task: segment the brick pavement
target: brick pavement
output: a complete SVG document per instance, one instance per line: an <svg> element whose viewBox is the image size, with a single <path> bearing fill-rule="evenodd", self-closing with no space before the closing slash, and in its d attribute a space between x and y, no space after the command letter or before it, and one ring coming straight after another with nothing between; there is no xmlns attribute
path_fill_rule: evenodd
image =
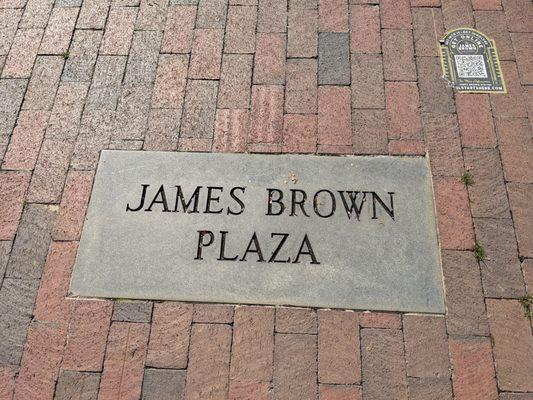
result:
<svg viewBox="0 0 533 400"><path fill-rule="evenodd" d="M527 0L192 0L0 0L0 400L133 400L137 399L372 400L533 400L533 332L518 299L533 290L533 4ZM65 298L100 149L127 150L414 155L429 153L435 191L447 308L446 316L353 311L151 302L78 300ZM476 27L496 39L508 88L507 95L455 94L441 79L436 43L445 30L463 26ZM473 251L476 242L485 249L488 258L478 263ZM467 170L475 182L468 187L460 181Z"/></svg>

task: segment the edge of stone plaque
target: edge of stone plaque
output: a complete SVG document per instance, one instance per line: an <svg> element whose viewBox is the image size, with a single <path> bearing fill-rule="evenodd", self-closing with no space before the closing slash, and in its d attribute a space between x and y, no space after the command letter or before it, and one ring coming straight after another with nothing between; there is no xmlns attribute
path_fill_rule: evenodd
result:
<svg viewBox="0 0 533 400"><path fill-rule="evenodd" d="M156 299L147 296L133 295L126 297L116 297L102 289L98 295L93 290L91 294L84 294L84 288L76 288L74 278L74 272L78 263L79 251L77 252L69 283L67 298L81 298L89 300L131 300L171 301L188 303L221 304L238 306L243 305L255 305L277 307L289 307L323 309L333 309L359 311L388 312L413 313L441 315L446 313L445 290L445 285L442 264L442 258L437 219L436 202L430 165L429 154L421 155L357 155L345 154L341 155L319 154L298 154L254 153L210 153L189 151L185 152L155 151L101 150L93 183L93 187L99 176L100 167L109 154L116 153L137 155L142 154L174 155L185 154L201 154L208 157L217 156L229 157L246 155L253 156L279 157L281 155L292 157L311 157L336 159L340 158L355 159L365 158L370 159L378 158L413 159L424 159L427 165L428 177L432 203L432 211L435 222L434 226L437 239L437 248L438 268L437 273L440 283L438 301L425 307L409 308L411 307L370 308L351 306L334 306L326 304L317 304L313 305L305 304L289 304L282 302L261 302L242 299L235 301L229 301L221 299L214 299L206 301L201 301L185 296L180 299L169 296L161 296ZM79 242L81 244L85 231L82 226L82 231ZM88 205L93 193L92 187ZM84 225L87 218L86 214L84 221Z"/></svg>

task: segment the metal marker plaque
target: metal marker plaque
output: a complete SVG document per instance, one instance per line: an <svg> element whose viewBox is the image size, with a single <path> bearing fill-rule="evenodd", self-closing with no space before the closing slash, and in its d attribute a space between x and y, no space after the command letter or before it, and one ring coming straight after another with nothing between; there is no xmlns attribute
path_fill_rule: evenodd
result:
<svg viewBox="0 0 533 400"><path fill-rule="evenodd" d="M116 151L104 151L101 155L71 283L71 294L75 296L286 305L444 313L442 277L438 250L430 172L426 157L335 157L288 155L213 154Z"/></svg>
<svg viewBox="0 0 533 400"><path fill-rule="evenodd" d="M461 28L448 32L441 41L440 52L444 78L456 89L461 92L487 93L486 92L506 93L506 88L497 53L495 42L477 30L466 28Z"/></svg>

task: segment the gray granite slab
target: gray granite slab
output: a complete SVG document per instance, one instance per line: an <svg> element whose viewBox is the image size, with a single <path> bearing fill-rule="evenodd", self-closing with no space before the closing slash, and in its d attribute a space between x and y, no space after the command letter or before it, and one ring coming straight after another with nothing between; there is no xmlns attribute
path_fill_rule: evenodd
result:
<svg viewBox="0 0 533 400"><path fill-rule="evenodd" d="M427 159L420 157L350 157L103 151L101 155L71 283L71 294L75 296L305 306L440 313L444 312L442 277L437 240L431 180ZM186 200L193 198L186 213L180 200L176 212L177 185ZM350 207L350 194L355 197L360 213L346 211L342 197ZM279 216L281 207L278 199L281 192L285 209ZM284 237L285 241L277 254L273 255ZM333 201L331 195L335 200L335 211L330 217ZM257 245L261 248L262 260L257 251ZM195 210L195 189L198 203ZM291 203L294 195L294 213Z"/></svg>

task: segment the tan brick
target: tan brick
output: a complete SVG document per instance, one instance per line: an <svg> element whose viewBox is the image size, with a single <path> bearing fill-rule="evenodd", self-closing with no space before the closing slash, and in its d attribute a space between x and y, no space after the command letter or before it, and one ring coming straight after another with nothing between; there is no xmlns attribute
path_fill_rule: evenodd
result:
<svg viewBox="0 0 533 400"><path fill-rule="evenodd" d="M193 44L189 70L189 78L198 79L218 79L220 76L220 70L222 54L224 31L217 29L196 29L195 34L195 38Z"/></svg>
<svg viewBox="0 0 533 400"><path fill-rule="evenodd" d="M318 310L318 317L319 326L318 345L318 378L320 383L343 384L353 384L361 381L360 349L359 336L359 323L357 314L352 312L325 310Z"/></svg>
<svg viewBox="0 0 533 400"><path fill-rule="evenodd" d="M191 49L193 37L194 27L196 16L196 7L192 6L169 5L164 35L162 40L161 49L161 53L189 53Z"/></svg>
<svg viewBox="0 0 533 400"><path fill-rule="evenodd" d="M164 29L166 20L167 7L169 2L166 0L141 0L140 3L139 12L135 24L135 30L156 30L160 31Z"/></svg>
<svg viewBox="0 0 533 400"><path fill-rule="evenodd" d="M188 57L184 55L162 54L159 59L154 88L152 95L152 108L182 108L184 99L187 73L188 63Z"/></svg>
<svg viewBox="0 0 533 400"><path fill-rule="evenodd" d="M227 8L227 0L199 0L198 5L198 12L196 26L198 28L224 28L226 20Z"/></svg>
<svg viewBox="0 0 533 400"><path fill-rule="evenodd" d="M351 119L350 98L350 90L348 87L334 86L320 86L318 90L318 143L321 145L352 145Z"/></svg>
<svg viewBox="0 0 533 400"><path fill-rule="evenodd" d="M90 300L75 300L71 307L71 315L68 336L68 341L66 346L62 365L64 369L76 371L80 371L97 372L102 370L102 366L112 311L112 303L108 301Z"/></svg>
<svg viewBox="0 0 533 400"><path fill-rule="evenodd" d="M218 109L216 116L215 129L213 145L213 151L218 152L244 152L246 148L246 144L250 124L249 119L249 111L246 109Z"/></svg>
<svg viewBox="0 0 533 400"><path fill-rule="evenodd" d="M137 17L137 9L130 7L115 7L110 10L109 15L99 51L100 54L111 55L128 55L132 41L134 29L135 21Z"/></svg>
<svg viewBox="0 0 533 400"><path fill-rule="evenodd" d="M256 40L256 51L254 64L253 81L254 84L285 84L286 44L286 35L274 33L258 33Z"/></svg>
<svg viewBox="0 0 533 400"><path fill-rule="evenodd" d="M32 74L25 97L22 109L45 110L51 110L54 103L54 101L64 63L63 57L58 56L39 56L36 60Z"/></svg>
<svg viewBox="0 0 533 400"><path fill-rule="evenodd" d="M453 396L452 391L451 379L449 378L426 378L422 379L418 378L408 378L409 396L409 400L452 400Z"/></svg>
<svg viewBox="0 0 533 400"><path fill-rule="evenodd" d="M379 9L377 6L365 5L350 5L350 50L353 52L378 53L381 51L381 36L379 14Z"/></svg>
<svg viewBox="0 0 533 400"><path fill-rule="evenodd" d="M257 18L257 7L253 6L230 6L228 10L228 19L226 27L224 53L255 53L255 34Z"/></svg>
<svg viewBox="0 0 533 400"><path fill-rule="evenodd" d="M111 0L85 0L82 5L76 26L77 29L102 29L104 28L109 9L110 4Z"/></svg>
<svg viewBox="0 0 533 400"><path fill-rule="evenodd" d="M132 400L140 398L144 369L144 363L145 359L149 333L149 325L140 323L114 322L110 329L105 361L100 385L99 400L113 400L118 398L123 399Z"/></svg>
<svg viewBox="0 0 533 400"><path fill-rule="evenodd" d="M178 151L202 152L211 152L212 148L212 144L213 140L211 139L195 138L180 138L178 145Z"/></svg>
<svg viewBox="0 0 533 400"><path fill-rule="evenodd" d="M487 338L451 338L449 342L451 359L454 370L453 379L454 394L457 400L498 400L498 394L495 378L490 340Z"/></svg>
<svg viewBox="0 0 533 400"><path fill-rule="evenodd" d="M238 307L235 309L234 326L230 376L232 380L243 382L270 382L272 379L272 374L274 339L274 308L258 307Z"/></svg>
<svg viewBox="0 0 533 400"><path fill-rule="evenodd" d="M426 56L439 57L439 45L438 41L444 36L444 31L442 11L440 8L412 8L414 46L416 56Z"/></svg>
<svg viewBox="0 0 533 400"><path fill-rule="evenodd" d="M0 21L3 21L0 25L0 55L7 55L12 44L13 39L17 31L18 24L21 18L23 10L22 9L2 8L0 11Z"/></svg>
<svg viewBox="0 0 533 400"><path fill-rule="evenodd" d="M160 400L183 399L186 383L186 371L182 370L162 369L146 369L144 374L142 396L142 400Z"/></svg>
<svg viewBox="0 0 533 400"><path fill-rule="evenodd" d="M289 11L288 21L287 57L316 57L318 49L318 14L316 10L294 9Z"/></svg>
<svg viewBox="0 0 533 400"><path fill-rule="evenodd" d="M191 333L190 356L189 366L187 372L186 400L222 400L227 398L231 342L232 330L230 326L221 324L194 324Z"/></svg>
<svg viewBox="0 0 533 400"><path fill-rule="evenodd" d="M73 399L82 400L97 400L99 384L100 382L100 374L96 373L77 372L69 371L61 371L57 384L54 400L69 400Z"/></svg>
<svg viewBox="0 0 533 400"><path fill-rule="evenodd" d="M148 126L144 142L140 146L146 150L175 151L178 146L178 137L180 125L180 120L182 113L182 109L151 109L150 116L148 122Z"/></svg>
<svg viewBox="0 0 533 400"><path fill-rule="evenodd" d="M317 391L317 344L315 335L289 334L275 334L274 365L274 376L273 380L274 388L274 399L279 400L288 400L297 398L300 400L315 400Z"/></svg>
<svg viewBox="0 0 533 400"><path fill-rule="evenodd" d="M407 391L407 381L406 374L402 332L400 330L378 329L361 329L362 369L363 395L374 400L390 399L407 400L408 396Z"/></svg>
<svg viewBox="0 0 533 400"><path fill-rule="evenodd" d="M30 174L25 172L0 172L0 185L2 189L0 196L0 240L12 240L15 236L20 218L23 208L23 200L30 181Z"/></svg>
<svg viewBox="0 0 533 400"><path fill-rule="evenodd" d="M283 110L284 90L283 86L261 86L253 85L252 90L251 130L249 138L249 142L256 143L279 143L282 137L283 121Z"/></svg>
<svg viewBox="0 0 533 400"><path fill-rule="evenodd" d="M193 308L191 304L169 303L159 303L154 305L153 318L153 322L150 336L150 340L146 362L147 366L159 368L172 368L183 369L187 367L190 329L192 320Z"/></svg>
<svg viewBox="0 0 533 400"><path fill-rule="evenodd" d="M500 10L502 9L501 0L472 0L472 6L474 10Z"/></svg>
<svg viewBox="0 0 533 400"><path fill-rule="evenodd" d="M39 48L39 54L62 54L68 50L79 10L77 7L57 7L53 8Z"/></svg>

